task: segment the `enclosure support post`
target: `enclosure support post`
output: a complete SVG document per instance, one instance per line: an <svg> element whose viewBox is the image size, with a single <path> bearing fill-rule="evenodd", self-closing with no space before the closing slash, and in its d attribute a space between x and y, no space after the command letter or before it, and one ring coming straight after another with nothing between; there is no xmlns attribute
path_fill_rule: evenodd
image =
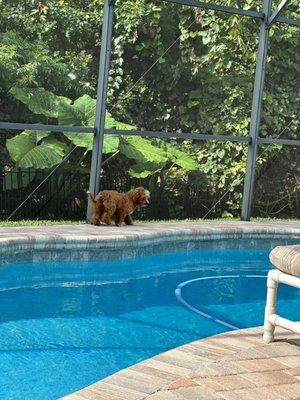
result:
<svg viewBox="0 0 300 400"><path fill-rule="evenodd" d="M264 86L266 61L267 57L268 39L269 34L268 29L268 20L271 12L272 0L263 0L263 9L264 17L261 22L259 37L259 42L256 65L252 103L250 129L251 142L249 143L247 161L246 172L244 186L241 220L249 221L251 217L254 187L256 162L257 157L258 141L260 129L260 125L262 106L262 101Z"/></svg>
<svg viewBox="0 0 300 400"><path fill-rule="evenodd" d="M98 79L95 127L95 136L94 136L90 176L89 191L94 195L98 194L100 187L100 181L102 158L106 108L108 83L111 47L113 23L113 17L115 4L115 0L105 0L104 5L101 44ZM87 222L90 222L91 218L91 205L88 203L87 216Z"/></svg>

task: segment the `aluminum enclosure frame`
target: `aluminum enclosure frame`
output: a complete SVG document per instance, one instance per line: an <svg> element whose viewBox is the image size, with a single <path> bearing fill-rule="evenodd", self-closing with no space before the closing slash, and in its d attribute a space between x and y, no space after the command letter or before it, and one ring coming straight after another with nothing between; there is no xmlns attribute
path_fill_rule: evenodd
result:
<svg viewBox="0 0 300 400"><path fill-rule="evenodd" d="M241 137L229 135L213 135L185 133L147 131L137 131L105 130L105 118L107 98L108 77L109 73L113 26L113 18L116 0L104 0L104 6L101 45L98 81L95 127L32 124L20 123L0 122L0 129L15 130L25 129L30 130L43 130L75 132L79 134L93 133L94 137L90 176L90 185L89 189L92 194L96 194L100 188L100 180L104 134L144 136L151 137L188 139L192 140L225 141L244 143L248 143L248 154L243 196L241 220L251 220L255 177L255 170L257 158L257 152L259 144L278 144L296 146L300 146L300 140L269 138L263 138L259 137L265 74L266 58L268 47L269 29L275 22L300 27L300 20L281 17L281 14L291 0L283 0L272 14L272 0L262 0L263 6L260 12L193 0L161 0L165 2L194 7L253 18L260 20L260 28L253 93L250 129L249 135ZM90 221L91 211L88 207L86 220Z"/></svg>

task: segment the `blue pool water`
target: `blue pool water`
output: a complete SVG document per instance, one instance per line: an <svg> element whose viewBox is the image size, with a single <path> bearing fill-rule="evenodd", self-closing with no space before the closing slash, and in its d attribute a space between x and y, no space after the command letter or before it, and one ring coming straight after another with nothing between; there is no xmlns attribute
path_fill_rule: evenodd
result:
<svg viewBox="0 0 300 400"><path fill-rule="evenodd" d="M252 243L242 242L237 243L174 251L117 260L99 261L14 263L0 266L0 399L44 400L55 399L86 386L123 368L167 350L194 340L227 331L227 327L188 310L175 296L175 289L183 282L192 281L181 288L181 296L185 302L204 313L213 315L226 323L242 328L262 324L265 295L265 278L246 278L247 274L264 276L270 267L268 256L271 246L269 242ZM279 311L286 316L300 320L299 291L282 286L279 293ZM199 280L204 277L212 278ZM239 277L225 277L231 275Z"/></svg>

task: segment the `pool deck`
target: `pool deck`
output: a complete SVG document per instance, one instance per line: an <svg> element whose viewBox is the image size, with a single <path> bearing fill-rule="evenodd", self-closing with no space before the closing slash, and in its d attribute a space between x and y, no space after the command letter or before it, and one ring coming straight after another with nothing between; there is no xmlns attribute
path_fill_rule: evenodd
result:
<svg viewBox="0 0 300 400"><path fill-rule="evenodd" d="M293 400L300 399L300 336L281 329L276 329L276 342L266 345L262 340L262 328L252 328L227 333L194 342L169 351L125 369L75 393L65 396L64 400L192 400L215 400L219 399L236 400ZM4 256L8 250L38 249L71 248L81 249L135 246L168 241L173 243L184 238L195 237L204 240L215 240L226 237L234 238L241 236L260 238L260 234L274 236L286 235L300 238L300 221L274 222L217 222L190 222L138 224L134 226L115 227L83 225L8 228L0 227L0 253Z"/></svg>
<svg viewBox="0 0 300 400"><path fill-rule="evenodd" d="M219 335L198 341L179 347L123 370L84 389L63 398L63 400L157 400L218 400L222 399L231 400L293 400L300 399L300 335L296 335L280 329L276 329L276 342L266 345L262 340L262 328L252 328Z"/></svg>

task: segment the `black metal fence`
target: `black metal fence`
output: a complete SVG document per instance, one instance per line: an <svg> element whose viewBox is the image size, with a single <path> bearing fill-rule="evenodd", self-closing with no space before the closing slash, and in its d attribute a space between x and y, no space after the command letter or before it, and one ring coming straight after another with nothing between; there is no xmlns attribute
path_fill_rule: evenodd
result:
<svg viewBox="0 0 300 400"><path fill-rule="evenodd" d="M85 210L76 204L76 199L87 185L88 180L88 176L63 172L55 172L51 177L44 182L41 186L22 206L14 215L12 219L51 219L58 220L63 219L78 220L83 219ZM13 213L47 176L50 171L32 170L24 170L2 171L0 175L1 194L0 199L0 217L3 221Z"/></svg>
<svg viewBox="0 0 300 400"><path fill-rule="evenodd" d="M13 216L12 220L28 219L75 220L84 220L86 216L86 193L89 183L89 173L75 173L57 170L35 191L37 187L41 184L48 175L50 171L42 170L29 170L0 171L0 219L5 221L34 190L34 193ZM145 179L134 179L122 171L114 171L108 170L101 178L102 189L114 189L124 192L138 186L145 186L151 190L151 201L149 207L136 211L136 218L149 220L158 219L183 218L201 218L211 208L213 200L203 189L200 193L193 185L188 185L184 188L168 188L153 178ZM212 210L211 216L220 216L225 206L225 201L218 203Z"/></svg>
<svg viewBox="0 0 300 400"><path fill-rule="evenodd" d="M0 176L0 219L5 221L32 192L34 193L13 216L12 220L29 219L64 220L72 220L76 221L85 220L86 214L86 192L89 182L89 173L67 171L58 169L41 185L50 172L45 170L27 170L1 171ZM240 210L236 206L231 208L230 193L223 198L221 192L214 198L208 189L208 183L203 182L200 187L197 179L188 181L184 186L180 181L176 187L176 182L172 181L172 186L160 181L157 177L151 177L142 180L133 178L120 169L114 168L103 172L101 183L103 189L115 189L122 192L129 190L133 187L144 186L151 190L151 201L149 207L136 211L136 218L151 220L195 218L205 217L209 210L208 218L215 218L227 215L238 216ZM253 215L263 217L300 218L300 187L290 186L296 190L286 190L284 185L274 181L274 185L265 188L263 184L257 186L258 193ZM39 189L34 191L40 185Z"/></svg>

